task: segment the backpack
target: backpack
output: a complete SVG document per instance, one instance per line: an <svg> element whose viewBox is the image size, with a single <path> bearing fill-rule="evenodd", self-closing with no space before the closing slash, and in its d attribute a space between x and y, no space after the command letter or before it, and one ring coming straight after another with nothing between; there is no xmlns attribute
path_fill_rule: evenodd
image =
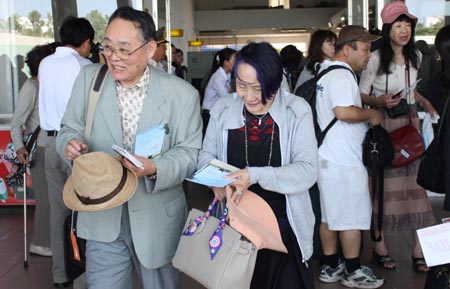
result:
<svg viewBox="0 0 450 289"><path fill-rule="evenodd" d="M324 131L321 130L317 120L316 102L317 90L317 83L324 75L333 70L338 69L345 69L351 72L353 76L355 76L352 70L344 66L340 65L332 65L330 66L314 76L314 77L305 82L296 89L295 95L299 96L305 99L311 107L313 116L313 120L316 137L319 148L322 143L328 130L337 122L336 116L327 126Z"/></svg>

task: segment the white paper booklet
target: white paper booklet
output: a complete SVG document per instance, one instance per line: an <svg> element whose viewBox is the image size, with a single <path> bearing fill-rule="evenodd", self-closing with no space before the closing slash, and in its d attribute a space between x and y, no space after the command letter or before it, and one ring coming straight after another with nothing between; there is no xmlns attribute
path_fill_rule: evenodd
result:
<svg viewBox="0 0 450 289"><path fill-rule="evenodd" d="M412 90L421 80L421 78L418 79L409 86L407 86L400 91L395 95L399 94L400 98L401 97L407 96L405 95Z"/></svg>
<svg viewBox="0 0 450 289"><path fill-rule="evenodd" d="M137 167L143 169L144 167L142 163L142 162L137 159L129 152L123 148L115 144L113 144L112 147L112 149L120 155L126 158L131 162Z"/></svg>
<svg viewBox="0 0 450 289"><path fill-rule="evenodd" d="M225 179L224 177L234 172L238 171L239 169L216 159L214 159L206 165L194 173L191 177L187 178L189 181L207 186L216 187L224 187L229 184L235 181L235 179Z"/></svg>
<svg viewBox="0 0 450 289"><path fill-rule="evenodd" d="M433 266L450 263L450 223L445 223L417 230L418 237L422 248L426 263L428 267Z"/></svg>
<svg viewBox="0 0 450 289"><path fill-rule="evenodd" d="M154 159L161 156L165 136L169 133L169 128L167 123L164 123L149 129L136 135L135 146L135 155L143 156L150 159Z"/></svg>

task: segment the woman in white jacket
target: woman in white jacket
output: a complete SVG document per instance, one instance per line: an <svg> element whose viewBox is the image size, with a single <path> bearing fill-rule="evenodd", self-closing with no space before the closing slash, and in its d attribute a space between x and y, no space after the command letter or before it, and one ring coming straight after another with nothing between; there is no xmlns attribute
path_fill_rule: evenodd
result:
<svg viewBox="0 0 450 289"><path fill-rule="evenodd" d="M258 194L270 205L277 218L283 241L288 250L288 254L267 250L259 250L251 288L314 288L313 276L307 262L313 253L312 244L314 220L308 189L316 182L318 171L318 162L317 145L313 126L311 109L305 101L279 88L282 80L282 67L281 60L277 52L269 43L249 43L237 53L234 69L236 77L236 93L222 97L210 111L210 120L206 133L198 164L199 168L216 158L242 169L228 177L237 179L230 185L234 192L233 198L238 196L248 189ZM216 187L212 189L219 200L225 198L225 189Z"/></svg>

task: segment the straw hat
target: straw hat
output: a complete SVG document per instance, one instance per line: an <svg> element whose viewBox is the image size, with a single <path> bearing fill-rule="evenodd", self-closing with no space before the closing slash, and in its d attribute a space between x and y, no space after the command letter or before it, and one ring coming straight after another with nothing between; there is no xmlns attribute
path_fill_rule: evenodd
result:
<svg viewBox="0 0 450 289"><path fill-rule="evenodd" d="M68 179L64 187L63 196L63 201L68 208L78 211L92 212L110 209L120 205L127 201L132 197L136 190L137 184L137 176L131 171L126 169L119 160L106 153L98 151L85 154L75 159L73 163L72 175Z"/></svg>

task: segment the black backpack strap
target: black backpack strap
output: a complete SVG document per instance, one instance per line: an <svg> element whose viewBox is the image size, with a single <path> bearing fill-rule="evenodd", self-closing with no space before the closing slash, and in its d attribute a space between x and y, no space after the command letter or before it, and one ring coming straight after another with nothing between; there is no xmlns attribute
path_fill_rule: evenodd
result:
<svg viewBox="0 0 450 289"><path fill-rule="evenodd" d="M322 132L318 138L317 143L319 148L323 142L324 139L327 133L332 126L336 123L338 119L335 116L332 121L328 124L324 131Z"/></svg>
<svg viewBox="0 0 450 289"><path fill-rule="evenodd" d="M333 70L338 69L343 69L347 70L352 73L352 74L356 81L356 76L353 71L349 68L345 66L341 65L331 65L319 73L316 77L316 81L317 81L323 76L327 73Z"/></svg>
<svg viewBox="0 0 450 289"><path fill-rule="evenodd" d="M356 77L352 70L347 67L340 65L332 65L325 69L315 76L316 80L315 79L316 82L327 73L333 70L338 69L345 69L351 72L352 74L355 78L356 80ZM337 119L335 116L333 119L322 132L318 138L318 147L320 147L327 133L331 128L337 121Z"/></svg>

